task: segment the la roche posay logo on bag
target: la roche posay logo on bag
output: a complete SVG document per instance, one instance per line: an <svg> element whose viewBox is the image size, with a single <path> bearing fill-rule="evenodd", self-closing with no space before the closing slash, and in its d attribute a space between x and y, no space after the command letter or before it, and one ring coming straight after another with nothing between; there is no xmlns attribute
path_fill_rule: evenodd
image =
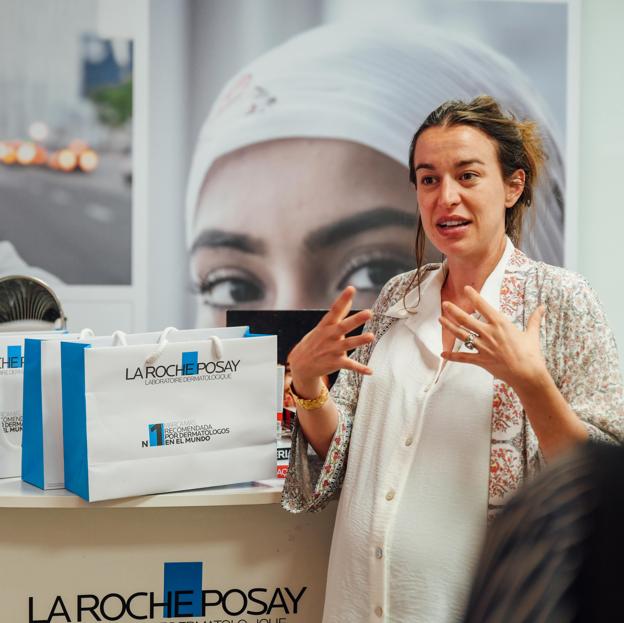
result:
<svg viewBox="0 0 624 623"><path fill-rule="evenodd" d="M19 345L11 346L9 344L4 355L0 356L0 376L6 376L23 373L23 367L24 359L22 353L22 346ZM4 434L18 433L22 433L22 412L20 408L19 410L11 410L0 413L0 425Z"/></svg>
<svg viewBox="0 0 624 623"><path fill-rule="evenodd" d="M12 346L10 344L3 355L0 355L0 375L22 374L24 359L22 352L22 345L16 345Z"/></svg>
<svg viewBox="0 0 624 623"><path fill-rule="evenodd" d="M179 363L165 363L157 365L138 366L125 369L125 380L130 382L141 381L146 385L155 385L163 383L178 383L200 381L230 381L237 372L242 360L199 361L199 355L198 351L183 352ZM198 423L193 419L182 420L164 423L150 423L147 427L148 437L140 443L142 448L169 446L209 442L216 436L230 435L230 427L215 428L210 424Z"/></svg>
<svg viewBox="0 0 624 623"><path fill-rule="evenodd" d="M125 369L125 381L143 381L145 385L155 385L165 383L177 383L207 381L229 381L238 370L241 360L198 361L198 351L182 352L181 362L165 364L140 366Z"/></svg>

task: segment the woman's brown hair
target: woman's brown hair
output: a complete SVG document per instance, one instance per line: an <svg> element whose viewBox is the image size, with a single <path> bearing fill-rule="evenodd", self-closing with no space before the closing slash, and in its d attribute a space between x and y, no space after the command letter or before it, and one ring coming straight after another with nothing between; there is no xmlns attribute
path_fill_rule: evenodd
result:
<svg viewBox="0 0 624 623"><path fill-rule="evenodd" d="M525 171L525 182L523 191L514 206L505 210L505 231L516 247L520 244L523 220L526 213L530 210L533 217L533 198L536 185L545 157L545 153L536 123L530 120L519 121L510 113L505 113L495 99L490 96L481 95L468 102L453 100L447 101L431 112L415 133L410 144L409 155L409 180L416 187L417 181L414 160L416 143L423 132L432 127L445 127L463 125L474 127L482 131L495 142L504 181L510 180L513 173L519 169ZM415 248L416 260L416 272L405 293L417 286L420 294L420 286L426 238L420 214L418 218Z"/></svg>

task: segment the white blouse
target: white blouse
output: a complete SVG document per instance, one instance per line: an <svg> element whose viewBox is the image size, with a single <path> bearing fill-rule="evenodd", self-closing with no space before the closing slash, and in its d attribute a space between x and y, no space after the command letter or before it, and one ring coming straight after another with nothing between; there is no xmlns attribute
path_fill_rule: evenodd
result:
<svg viewBox="0 0 624 623"><path fill-rule="evenodd" d="M447 623L461 619L486 526L493 387L493 376L478 366L442 361L442 329L438 319L441 313L440 292L444 277L444 266L428 274L421 286L421 299L413 315L406 310L403 300L388 309L386 314L398 319L376 345L369 364L375 374L363 380L351 437L348 463L335 524L327 581L324 623L379 621L421 623ZM498 310L499 294L506 264L514 249L509 239L503 256L481 289L481 295ZM407 308L416 308L417 290L406 296ZM454 349L466 349L459 340Z"/></svg>

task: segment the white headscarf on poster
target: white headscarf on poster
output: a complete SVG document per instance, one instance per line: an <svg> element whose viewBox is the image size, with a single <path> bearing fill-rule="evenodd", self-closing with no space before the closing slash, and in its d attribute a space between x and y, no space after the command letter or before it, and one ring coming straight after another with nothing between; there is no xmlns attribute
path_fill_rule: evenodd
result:
<svg viewBox="0 0 624 623"><path fill-rule="evenodd" d="M194 152L187 190L187 240L190 247L196 206L207 173L217 158L240 148L270 140L288 138L329 138L355 142L372 148L407 167L408 149L413 134L428 114L444 101L451 99L469 100L478 95L489 94L519 119L530 118L539 124L547 154L547 162L535 199L535 219L526 220L522 247L531 257L555 264L563 262L564 168L560 148L556 140L545 104L528 79L511 61L478 41L450 36L437 29L415 23L343 23L339 22L304 32L261 56L238 72L222 89L201 129Z"/></svg>

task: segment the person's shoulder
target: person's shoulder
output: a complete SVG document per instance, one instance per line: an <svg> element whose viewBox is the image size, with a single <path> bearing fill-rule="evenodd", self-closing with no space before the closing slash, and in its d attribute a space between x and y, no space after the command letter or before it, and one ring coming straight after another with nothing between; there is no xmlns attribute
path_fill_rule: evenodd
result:
<svg viewBox="0 0 624 623"><path fill-rule="evenodd" d="M603 307L598 295L584 276L577 272L558 266L547 264L543 262L536 262L536 287L540 290L542 300L552 312L556 310L560 313L569 314L578 318L585 317L587 318L604 315Z"/></svg>
<svg viewBox="0 0 624 623"><path fill-rule="evenodd" d="M535 262L538 272L555 287L573 290L579 287L590 287L588 281L584 276L577 272L567 269L563 267L549 264L539 261Z"/></svg>
<svg viewBox="0 0 624 623"><path fill-rule="evenodd" d="M558 296L564 296L567 298L581 295L585 296L596 297L595 292L586 278L579 273L560 266L551 265L543 262L536 262L537 276L537 282L549 290L549 292Z"/></svg>
<svg viewBox="0 0 624 623"><path fill-rule="evenodd" d="M542 261L533 259L526 255L519 248L515 248L509 260L506 270L508 275L519 277L524 276L527 280L526 284L529 289L538 288L543 296L552 294L558 296L583 292L593 295L593 290L585 277L577 272L559 266L548 264Z"/></svg>

